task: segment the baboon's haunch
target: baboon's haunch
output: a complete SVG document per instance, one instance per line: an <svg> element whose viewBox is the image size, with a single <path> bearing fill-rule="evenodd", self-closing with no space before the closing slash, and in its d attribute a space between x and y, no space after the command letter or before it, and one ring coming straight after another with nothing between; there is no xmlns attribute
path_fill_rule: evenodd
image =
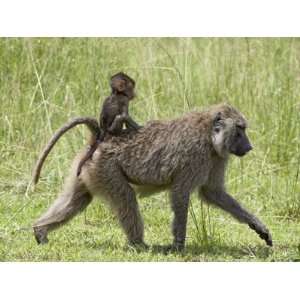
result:
<svg viewBox="0 0 300 300"><path fill-rule="evenodd" d="M135 134L116 137L106 140L98 146L93 158L86 166L78 178L73 168L62 193L50 208L33 226L36 238L39 243L47 242L47 233L51 230L66 222L89 205L94 195L101 195L105 197L116 214L129 242L134 245L144 245L144 234L143 223L136 199L136 191L141 190L154 191L161 188L170 189L171 203L174 214L172 229L174 239L172 248L180 250L184 248L186 235L186 228L190 195L196 188L204 200L226 211L239 221L246 224L271 246L272 240L270 233L263 223L256 217L243 208L235 199L226 192L224 181L227 162L230 154L242 156L252 149L245 131L247 126L245 118L234 108L228 105L219 105L203 112L195 112L187 114L181 118L165 122L161 121L150 122ZM73 165L77 167L77 159Z"/></svg>
<svg viewBox="0 0 300 300"><path fill-rule="evenodd" d="M100 115L99 123L102 130L99 132L99 136L97 137L95 142L91 144L86 154L79 163L77 173L77 177L81 172L82 167L86 161L92 158L93 154L97 148L98 144L102 142L107 134L117 136L122 132L124 123L128 130L137 130L141 127L128 115L129 101L133 99L135 95L134 92L135 85L135 81L127 75L121 72L111 77L111 83L110 81L111 91L111 95L105 99Z"/></svg>

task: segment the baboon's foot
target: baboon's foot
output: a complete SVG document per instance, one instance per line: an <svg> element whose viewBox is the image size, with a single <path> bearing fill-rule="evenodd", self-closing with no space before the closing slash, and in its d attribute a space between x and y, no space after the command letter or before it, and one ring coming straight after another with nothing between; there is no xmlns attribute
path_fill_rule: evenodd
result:
<svg viewBox="0 0 300 300"><path fill-rule="evenodd" d="M249 227L255 231L260 237L261 239L265 240L266 244L271 247L273 246L272 238L270 233L266 227L262 227L257 225L258 224L249 224Z"/></svg>
<svg viewBox="0 0 300 300"><path fill-rule="evenodd" d="M38 244L44 244L48 243L47 232L47 230L45 228L41 227L35 227L33 228L34 232L34 235L36 240Z"/></svg>
<svg viewBox="0 0 300 300"><path fill-rule="evenodd" d="M143 241L129 241L129 246L130 246L136 249L136 250L143 251L148 250L150 247Z"/></svg>
<svg viewBox="0 0 300 300"><path fill-rule="evenodd" d="M183 252L185 247L184 243L175 242L172 244L168 245L164 247L165 253L174 252Z"/></svg>

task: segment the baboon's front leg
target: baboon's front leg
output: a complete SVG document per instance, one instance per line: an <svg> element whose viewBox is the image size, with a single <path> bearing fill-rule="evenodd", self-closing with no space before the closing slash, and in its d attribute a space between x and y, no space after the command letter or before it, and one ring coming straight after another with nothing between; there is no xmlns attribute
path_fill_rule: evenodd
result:
<svg viewBox="0 0 300 300"><path fill-rule="evenodd" d="M172 225L172 231L174 239L173 242L173 246L174 250L178 250L180 251L184 249L185 244L186 232L187 218L188 214L189 198L189 192L184 192L179 189L181 188L174 188L171 192L171 201L172 209L174 213L174 217Z"/></svg>
<svg viewBox="0 0 300 300"><path fill-rule="evenodd" d="M126 124L126 128L130 130L137 130L143 127L139 125L129 116L124 114L120 115L117 115L114 120L112 124L109 128L108 131L113 134L118 134L122 131L124 122Z"/></svg>
<svg viewBox="0 0 300 300"><path fill-rule="evenodd" d="M243 208L238 202L223 190L213 190L205 187L200 191L204 197L204 199L213 204L228 212L240 222L248 224L251 229L255 230L260 237L265 241L267 245L272 246L272 239L271 235L265 225L256 217Z"/></svg>
<svg viewBox="0 0 300 300"><path fill-rule="evenodd" d="M124 122L124 117L120 115L117 115L114 119L114 120L109 128L108 127L108 132L112 134L119 134L122 130Z"/></svg>
<svg viewBox="0 0 300 300"><path fill-rule="evenodd" d="M143 127L138 124L128 115L125 119L126 124L127 128L135 130L137 130Z"/></svg>

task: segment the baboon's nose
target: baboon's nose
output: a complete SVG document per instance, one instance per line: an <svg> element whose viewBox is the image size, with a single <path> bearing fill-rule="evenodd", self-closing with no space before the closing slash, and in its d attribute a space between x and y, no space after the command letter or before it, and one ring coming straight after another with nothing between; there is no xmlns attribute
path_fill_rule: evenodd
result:
<svg viewBox="0 0 300 300"><path fill-rule="evenodd" d="M246 152L248 152L250 151L254 148L250 145L252 144L248 144L246 147L245 151L246 149Z"/></svg>

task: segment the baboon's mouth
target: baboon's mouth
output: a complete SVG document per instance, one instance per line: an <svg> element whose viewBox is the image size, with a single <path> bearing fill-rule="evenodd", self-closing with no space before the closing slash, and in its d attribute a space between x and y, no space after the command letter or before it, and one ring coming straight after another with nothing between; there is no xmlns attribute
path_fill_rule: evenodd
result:
<svg viewBox="0 0 300 300"><path fill-rule="evenodd" d="M241 157L245 156L248 152L249 151L232 151L231 153L239 157Z"/></svg>
<svg viewBox="0 0 300 300"><path fill-rule="evenodd" d="M248 152L244 152L242 153L237 153L234 155L240 156L238 157L242 157L246 155L247 153Z"/></svg>

